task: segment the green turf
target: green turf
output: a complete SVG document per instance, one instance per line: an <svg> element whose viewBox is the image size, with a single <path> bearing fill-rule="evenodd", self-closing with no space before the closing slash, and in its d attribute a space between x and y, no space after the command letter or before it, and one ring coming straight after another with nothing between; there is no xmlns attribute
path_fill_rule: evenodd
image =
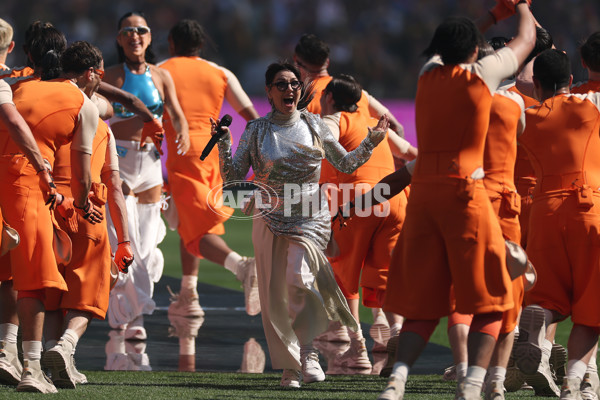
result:
<svg viewBox="0 0 600 400"><path fill-rule="evenodd" d="M42 396L46 398L75 399L109 399L114 400L123 399L127 400L140 399L148 400L155 399L375 399L386 385L386 379L375 376L328 376L325 382L303 385L302 389L284 389L279 386L280 374L195 373L175 372L142 372L90 371L86 373L90 383L86 385L79 385L75 390L59 389L59 394ZM410 376L407 386L406 400L454 399L455 382L446 382L438 375ZM12 387L0 386L0 399L38 399L43 397L38 394L16 393ZM507 393L506 399L526 399L534 397L532 392Z"/></svg>

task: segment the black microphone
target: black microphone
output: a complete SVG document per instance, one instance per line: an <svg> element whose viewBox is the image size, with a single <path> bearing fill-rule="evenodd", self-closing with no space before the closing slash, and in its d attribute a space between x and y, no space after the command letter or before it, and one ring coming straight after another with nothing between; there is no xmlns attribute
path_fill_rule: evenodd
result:
<svg viewBox="0 0 600 400"><path fill-rule="evenodd" d="M221 138L225 134L225 130L222 128L229 126L232 122L232 118L229 114L225 114L221 119L219 123L216 128L216 132L211 138L208 143L203 150L200 157L202 161L207 157L212 150L215 145Z"/></svg>

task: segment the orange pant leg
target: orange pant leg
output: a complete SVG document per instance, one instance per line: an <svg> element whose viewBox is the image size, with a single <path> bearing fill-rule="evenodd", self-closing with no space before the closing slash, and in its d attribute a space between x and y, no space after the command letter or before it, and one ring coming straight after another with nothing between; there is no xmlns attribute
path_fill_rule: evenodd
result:
<svg viewBox="0 0 600 400"><path fill-rule="evenodd" d="M10 160L4 159L0 161L0 205L3 211L5 220L18 232L21 240L20 245L10 251L10 262L15 290L35 290L49 288L56 288L60 290L67 290L67 286L58 269L53 248L53 237L54 233L51 212L44 203L43 197L38 185L39 179L31 166L26 166L23 170Z"/></svg>
<svg viewBox="0 0 600 400"><path fill-rule="evenodd" d="M200 161L197 156L177 156L167 164L169 180L169 184L179 217L178 231L185 245L207 233L221 235L225 233L223 224L233 213L233 209L219 204L221 197L222 180L220 174L218 158L209 157L204 161ZM214 193L218 194L215 199Z"/></svg>

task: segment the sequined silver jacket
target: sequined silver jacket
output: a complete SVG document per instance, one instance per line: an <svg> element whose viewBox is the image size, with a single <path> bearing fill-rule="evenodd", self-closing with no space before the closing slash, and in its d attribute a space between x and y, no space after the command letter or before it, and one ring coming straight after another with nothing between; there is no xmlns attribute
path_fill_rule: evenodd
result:
<svg viewBox="0 0 600 400"><path fill-rule="evenodd" d="M353 152L347 152L339 143L319 116L305 111L297 111L289 116L273 111L266 116L248 123L233 158L231 152L231 142L229 136L219 142L220 170L225 183L244 179L251 166L255 175L254 181L259 188L254 195L254 212L264 219L272 232L276 235L299 235L313 240L319 248L325 249L330 236L330 224L331 218L325 196L321 195L318 182L320 177L321 162L324 157L338 170L350 174L368 160L374 147L373 143L367 136Z"/></svg>

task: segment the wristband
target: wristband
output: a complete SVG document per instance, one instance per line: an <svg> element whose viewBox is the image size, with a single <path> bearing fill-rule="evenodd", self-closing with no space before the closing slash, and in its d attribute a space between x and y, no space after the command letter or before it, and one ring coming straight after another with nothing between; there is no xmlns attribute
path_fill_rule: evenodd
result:
<svg viewBox="0 0 600 400"><path fill-rule="evenodd" d="M123 241L118 243L118 245L125 244L126 243L130 243L130 242L128 239L127 241Z"/></svg>

